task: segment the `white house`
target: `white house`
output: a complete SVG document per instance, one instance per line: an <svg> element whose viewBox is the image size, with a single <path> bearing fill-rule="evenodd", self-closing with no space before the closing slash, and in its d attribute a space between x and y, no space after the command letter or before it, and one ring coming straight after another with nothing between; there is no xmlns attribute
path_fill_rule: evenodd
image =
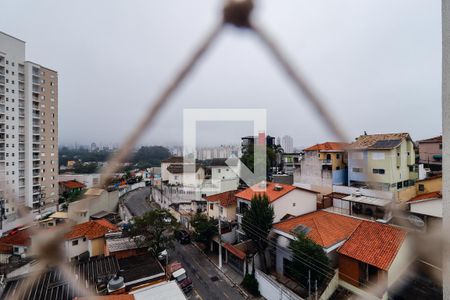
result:
<svg viewBox="0 0 450 300"><path fill-rule="evenodd" d="M198 164L171 164L167 167L168 177L168 183L171 185L196 186L202 183L205 178L205 169Z"/></svg>
<svg viewBox="0 0 450 300"><path fill-rule="evenodd" d="M421 194L413 198L407 202L410 207L410 212L414 215L419 216L423 221L428 231L435 229L440 229L442 225L443 208L442 195L440 192L430 192L432 193ZM416 224L420 226L422 224Z"/></svg>
<svg viewBox="0 0 450 300"><path fill-rule="evenodd" d="M297 216L316 211L317 205L317 200L318 192L290 185L268 182L263 181L236 194L237 202L237 208L238 232L240 234L245 235L241 228L243 213L250 208L253 197L259 195L266 194L274 210L274 223L278 222L284 218L290 216Z"/></svg>

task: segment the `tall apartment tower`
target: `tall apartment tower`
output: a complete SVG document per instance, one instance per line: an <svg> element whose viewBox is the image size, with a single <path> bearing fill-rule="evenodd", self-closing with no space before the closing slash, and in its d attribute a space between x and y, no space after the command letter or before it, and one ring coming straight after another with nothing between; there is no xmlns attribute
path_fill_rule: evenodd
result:
<svg viewBox="0 0 450 300"><path fill-rule="evenodd" d="M1 192L0 197L3 231L7 230L7 227L14 226L17 218L17 204L23 204L30 208L37 214L54 211L58 202L58 125L57 121L58 115L58 83L57 72L25 60L25 42L0 31L0 186Z"/></svg>
<svg viewBox="0 0 450 300"><path fill-rule="evenodd" d="M292 153L294 152L293 139L291 136L287 135L286 135L282 137L281 145L285 153Z"/></svg>

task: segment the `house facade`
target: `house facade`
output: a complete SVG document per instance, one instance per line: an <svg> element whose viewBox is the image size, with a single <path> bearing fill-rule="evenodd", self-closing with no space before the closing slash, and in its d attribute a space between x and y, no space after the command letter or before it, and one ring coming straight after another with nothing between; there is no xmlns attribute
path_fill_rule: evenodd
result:
<svg viewBox="0 0 450 300"><path fill-rule="evenodd" d="M274 210L274 223L278 222L283 218L290 215L293 216L297 216L315 211L317 207L317 202L318 192L313 191L301 188L295 186L269 182L261 182L236 194L237 202L237 211L238 233L241 237L245 236L245 232L242 229L242 219L245 212L247 210L251 207L251 202L254 196L262 194L266 194Z"/></svg>
<svg viewBox="0 0 450 300"><path fill-rule="evenodd" d="M348 186L361 187L387 191L397 191L414 185L415 181L418 177L415 161L415 153L414 144L408 133L396 133L392 134L385 134L363 135L359 137L349 146L348 161Z"/></svg>
<svg viewBox="0 0 450 300"><path fill-rule="evenodd" d="M339 284L345 288L364 298L369 296L384 299L388 298L387 291L393 284L403 273L414 260L411 244L406 232L403 230L389 225L381 224L376 222L362 221L361 223L342 246L338 249L339 259Z"/></svg>
<svg viewBox="0 0 450 300"><path fill-rule="evenodd" d="M304 154L299 166L294 173L294 183L297 185L319 191L325 194L331 192L333 184L346 184L347 178L345 151L348 144L332 142L325 142L327 143L317 144L304 149Z"/></svg>
<svg viewBox="0 0 450 300"><path fill-rule="evenodd" d="M419 155L419 162L424 165L432 171L440 171L442 168L442 136L437 136L435 137L418 141Z"/></svg>
<svg viewBox="0 0 450 300"><path fill-rule="evenodd" d="M297 238L297 235L303 233L317 244L321 246L331 262L332 267L337 267L337 249L345 242L355 229L359 226L362 221L358 219L328 212L321 210L285 220L274 224L272 232L275 236L277 245L276 250L276 270L278 274L289 277L291 272L288 267L291 263L293 259L291 251L289 248L291 242Z"/></svg>
<svg viewBox="0 0 450 300"><path fill-rule="evenodd" d="M207 213L208 217L225 221L232 222L236 220L236 216L237 200L235 195L238 191L234 189L233 191L229 191L213 195L208 196L206 197L207 203Z"/></svg>
<svg viewBox="0 0 450 300"><path fill-rule="evenodd" d="M108 233L120 231L117 227L104 219L100 219L102 220L90 221L73 226L70 232L66 233L64 237L65 241L64 246L66 257L70 260L84 255L88 257L96 256L104 254L105 246L105 235Z"/></svg>

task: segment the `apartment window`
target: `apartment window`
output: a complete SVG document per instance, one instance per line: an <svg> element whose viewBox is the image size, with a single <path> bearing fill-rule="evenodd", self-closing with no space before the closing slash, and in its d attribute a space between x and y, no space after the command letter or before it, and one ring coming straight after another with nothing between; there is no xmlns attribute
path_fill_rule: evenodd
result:
<svg viewBox="0 0 450 300"><path fill-rule="evenodd" d="M336 155L336 159L340 159L340 154L338 152Z"/></svg>
<svg viewBox="0 0 450 300"><path fill-rule="evenodd" d="M424 184L420 184L418 185L418 189L420 192L424 192L425 191L425 187Z"/></svg>
<svg viewBox="0 0 450 300"><path fill-rule="evenodd" d="M442 144L439 144L439 149L442 150Z"/></svg>
<svg viewBox="0 0 450 300"><path fill-rule="evenodd" d="M373 169L373 174L385 174L385 170L383 169Z"/></svg>
<svg viewBox="0 0 450 300"><path fill-rule="evenodd" d="M398 182L397 185L397 189L401 189L403 186L403 182Z"/></svg>
<svg viewBox="0 0 450 300"><path fill-rule="evenodd" d="M213 210L214 205L211 203L210 206L210 210Z"/></svg>
<svg viewBox="0 0 450 300"><path fill-rule="evenodd" d="M84 237L83 240L84 243L86 241L86 237Z"/></svg>
<svg viewBox="0 0 450 300"><path fill-rule="evenodd" d="M72 240L72 246L74 246L78 245L78 240L74 240L73 242Z"/></svg>
<svg viewBox="0 0 450 300"><path fill-rule="evenodd" d="M355 173L362 173L363 171L363 169L361 168L352 168L352 171Z"/></svg>

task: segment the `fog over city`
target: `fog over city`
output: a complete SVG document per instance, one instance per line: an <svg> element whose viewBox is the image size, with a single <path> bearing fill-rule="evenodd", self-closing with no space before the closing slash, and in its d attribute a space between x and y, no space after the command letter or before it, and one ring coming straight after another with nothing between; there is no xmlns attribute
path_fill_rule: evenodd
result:
<svg viewBox="0 0 450 300"><path fill-rule="evenodd" d="M2 31L27 41L27 60L35 60L59 72L59 120L60 144L85 143L120 143L139 121L153 100L202 38L220 17L221 1L141 1L83 0L72 2L53 0L30 1L18 0L3 0L0 7L10 13L2 15ZM352 139L364 132L409 132L414 140L441 134L441 13L439 1L401 0L397 1L379 0L309 1L287 0L283 1L258 1L254 17L272 33L296 66L324 99L329 110ZM182 116L184 108L267 108L268 133L274 136L291 135L297 146L305 146L334 138L258 41L250 32L228 28L163 110L140 144L182 144ZM198 127L199 144L210 145L239 143L239 137L253 133L251 123L209 122Z"/></svg>

